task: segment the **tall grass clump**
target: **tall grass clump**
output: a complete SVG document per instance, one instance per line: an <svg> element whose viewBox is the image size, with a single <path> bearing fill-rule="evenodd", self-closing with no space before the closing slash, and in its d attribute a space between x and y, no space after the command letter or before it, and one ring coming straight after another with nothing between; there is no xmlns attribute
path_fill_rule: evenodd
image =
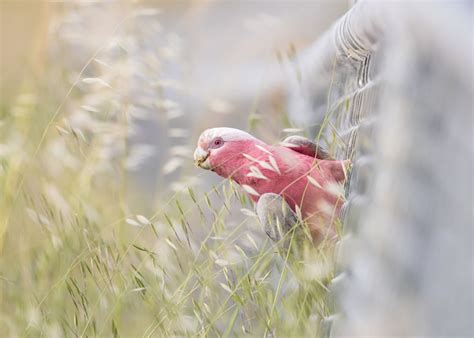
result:
<svg viewBox="0 0 474 338"><path fill-rule="evenodd" d="M162 68L165 63L179 64L179 47L175 37L163 38L155 10L140 10L132 13L120 23L100 48L93 50L79 71L72 71L69 64L53 61L47 65L50 81L28 83L12 104L3 107L0 113L0 305L0 332L7 336L42 336L51 337L74 336L259 336L320 335L331 312L327 286L334 273L332 248L312 248L308 241L297 240L293 231L287 234L291 246L298 250L281 250L263 234L247 197L232 182L224 181L210 186L204 182L200 172L191 168L192 141L182 137L189 134L179 123L184 113L181 106L169 98L185 92L181 83L163 77ZM157 151L152 145L141 141L137 132L142 124L157 123L167 142L160 156L164 163L159 169L162 177L156 202L147 201L133 185L133 174ZM52 60L74 58L72 50L89 50L86 38L73 33L87 25L81 19L80 8L71 13L65 11L63 21L58 21L52 30Z"/></svg>

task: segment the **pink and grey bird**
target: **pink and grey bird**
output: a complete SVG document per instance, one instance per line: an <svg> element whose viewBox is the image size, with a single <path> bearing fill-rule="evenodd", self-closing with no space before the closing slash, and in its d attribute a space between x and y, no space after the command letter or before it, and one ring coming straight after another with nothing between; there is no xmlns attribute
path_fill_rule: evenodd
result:
<svg viewBox="0 0 474 338"><path fill-rule="evenodd" d="M339 188L346 178L346 169L347 161L332 160L325 151L306 138L298 136L291 136L278 145L269 145L255 137L241 130L221 127L206 130L200 135L194 157L196 164L203 169L212 170L220 176L231 179L240 185L257 204L257 213L261 221L265 223L265 219L269 212L281 213L281 204L275 203L283 198L292 211L290 216L295 219L295 213L299 209L315 243L319 242L325 238L331 238L335 236L334 223L339 215L342 200ZM281 237L266 228L268 235L275 240Z"/></svg>

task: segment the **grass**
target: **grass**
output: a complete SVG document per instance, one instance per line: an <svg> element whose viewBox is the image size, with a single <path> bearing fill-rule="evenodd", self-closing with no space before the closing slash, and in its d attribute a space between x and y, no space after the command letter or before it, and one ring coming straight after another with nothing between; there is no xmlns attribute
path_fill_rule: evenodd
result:
<svg viewBox="0 0 474 338"><path fill-rule="evenodd" d="M119 203L111 202L109 197L121 190L120 186L105 184L101 190L91 189L86 194L77 182L82 180L81 172L65 177L67 188L61 185L62 176L49 177L34 167L24 174L24 183L19 197L3 207L13 210L2 239L4 246L1 260L2 294L2 331L11 335L50 336L54 333L67 336L104 335L139 336L186 335L260 335L270 332L281 335L315 332L320 321L330 313L324 301L326 291L323 284L295 281L290 270L295 270L299 262L288 263L288 254L283 260L265 238L254 236L256 219L247 216L234 226L226 222L235 213L233 203L249 208L247 199L226 182L204 194L190 188L177 194L149 219L141 215L130 215L126 218L116 217L123 212ZM208 233L203 239L194 233L200 227ZM5 177L10 177L9 162L4 162ZM58 202L51 199L52 190L56 195Z"/></svg>
<svg viewBox="0 0 474 338"><path fill-rule="evenodd" d="M332 247L313 248L307 241L295 240L294 231L289 232L291 248L282 254L264 234L252 212L252 205L240 188L226 180L208 189L199 182L203 173L191 180L180 176L171 182L177 187L173 193L168 185L157 187L165 191L148 214L137 206L144 199L130 187L129 172L140 165L147 156L146 147L132 142L137 103L117 89L127 87L129 78L116 71L130 58L126 47L120 45L96 50L67 90L59 95L58 104L49 97L50 89L35 82L0 112L0 286L0 331L8 336L54 337L69 336L280 336L299 335L322 336L332 313L327 286L334 274ZM163 88L158 85L155 93L162 102L158 106L166 121L168 130L176 130L171 120L179 116L179 106L163 98ZM177 148L169 171L190 162ZM69 75L59 71L56 90L61 93ZM146 74L157 74L149 63L134 54ZM145 83L153 83L153 79L145 78ZM152 118L139 116L146 121Z"/></svg>

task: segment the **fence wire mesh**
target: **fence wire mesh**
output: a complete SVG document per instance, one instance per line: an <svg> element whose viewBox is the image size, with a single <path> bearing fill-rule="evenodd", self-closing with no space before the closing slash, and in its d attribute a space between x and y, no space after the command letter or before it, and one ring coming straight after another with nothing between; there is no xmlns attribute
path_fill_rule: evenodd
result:
<svg viewBox="0 0 474 338"><path fill-rule="evenodd" d="M344 217L345 234L339 246L339 275L333 282L332 291L337 303L331 334L335 336L375 336L392 335L469 336L473 335L472 176L473 169L472 110L472 5L467 2L399 4L377 4L360 1L336 23L328 33L295 61L297 70L289 87L290 96L289 110L296 125L311 125L314 136L331 145L333 153L339 158L352 158L353 166Z"/></svg>

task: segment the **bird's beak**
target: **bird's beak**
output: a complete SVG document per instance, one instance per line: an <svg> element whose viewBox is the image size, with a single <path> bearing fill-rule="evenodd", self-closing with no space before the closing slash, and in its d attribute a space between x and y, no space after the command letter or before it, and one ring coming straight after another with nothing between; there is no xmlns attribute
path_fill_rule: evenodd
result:
<svg viewBox="0 0 474 338"><path fill-rule="evenodd" d="M194 156L195 165L202 168L207 170L211 169L209 158L210 153L204 150L199 146L195 149Z"/></svg>

